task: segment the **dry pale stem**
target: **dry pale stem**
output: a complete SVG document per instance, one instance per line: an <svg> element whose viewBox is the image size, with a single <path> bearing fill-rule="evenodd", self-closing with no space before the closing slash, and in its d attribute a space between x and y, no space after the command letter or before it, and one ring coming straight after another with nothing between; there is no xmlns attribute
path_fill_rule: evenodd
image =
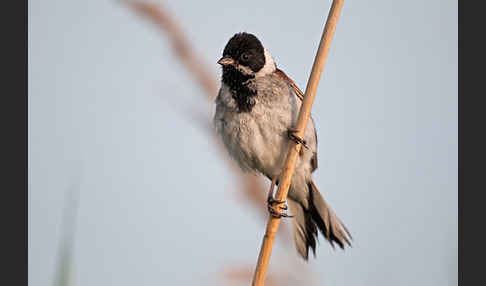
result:
<svg viewBox="0 0 486 286"><path fill-rule="evenodd" d="M343 0L334 0L331 7L325 26L306 89L302 105L300 109L296 129L299 131L295 134L303 139L306 125L309 118L319 82L327 57L331 42L340 13L343 4ZM252 283L253 286L263 286L265 275L268 265L276 233L279 227L280 219L270 216L266 229L258 259L258 260ZM280 201L285 201L287 196L299 151L302 145L292 142L289 148L285 166L282 174L280 183L277 190L276 199Z"/></svg>
<svg viewBox="0 0 486 286"><path fill-rule="evenodd" d="M210 99L214 98L218 92L217 83L207 67L208 66L199 59L201 59L192 47L192 46L186 38L184 33L179 25L166 10L162 9L160 5L141 1L127 1L126 3L135 11L153 22L159 28L166 33L171 42L176 55L195 78Z"/></svg>

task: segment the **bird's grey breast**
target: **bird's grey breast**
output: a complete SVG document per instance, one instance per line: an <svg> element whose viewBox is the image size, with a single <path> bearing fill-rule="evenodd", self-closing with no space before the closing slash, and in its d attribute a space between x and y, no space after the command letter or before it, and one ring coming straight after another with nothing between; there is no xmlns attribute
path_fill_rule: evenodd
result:
<svg viewBox="0 0 486 286"><path fill-rule="evenodd" d="M248 112L240 112L228 86L223 83L216 101L216 110L214 118L214 124L218 133L222 136L223 141L231 156L238 162L242 169L252 171L258 171L272 177L278 173L283 162L285 152L282 152L282 148L288 148L287 130L294 124L298 109L295 96L291 96L289 87L272 75L257 79L250 83L256 85L257 93L254 107Z"/></svg>

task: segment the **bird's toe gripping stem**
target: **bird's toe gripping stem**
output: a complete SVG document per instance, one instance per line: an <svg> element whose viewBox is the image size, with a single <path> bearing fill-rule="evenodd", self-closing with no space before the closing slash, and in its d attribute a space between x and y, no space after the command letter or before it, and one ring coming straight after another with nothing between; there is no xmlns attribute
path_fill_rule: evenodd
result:
<svg viewBox="0 0 486 286"><path fill-rule="evenodd" d="M289 130L288 128L287 134L289 138L298 144L300 144L307 149L309 149L309 148L306 142L303 138L297 136L296 134L298 131L298 130L290 128Z"/></svg>
<svg viewBox="0 0 486 286"><path fill-rule="evenodd" d="M267 200L267 207L269 212L271 216L278 218L287 217L294 217L291 215L289 215L283 212L289 208L286 205L280 206L277 205L285 203L285 201L282 201L276 200L271 197L270 196Z"/></svg>

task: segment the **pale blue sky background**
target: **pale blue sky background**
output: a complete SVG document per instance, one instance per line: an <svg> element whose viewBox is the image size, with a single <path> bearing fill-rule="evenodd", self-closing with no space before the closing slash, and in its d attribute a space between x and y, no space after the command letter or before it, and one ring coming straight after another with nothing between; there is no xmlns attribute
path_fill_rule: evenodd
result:
<svg viewBox="0 0 486 286"><path fill-rule="evenodd" d="M76 222L72 283L77 286L114 285L224 285L220 272L233 263L254 266L265 225L252 207L240 203L234 190L235 176L222 159L205 132L184 113L195 109L211 117L212 109L179 62L174 59L168 41L149 23L115 1L32 1L29 8L29 283L38 286L52 285L61 235L62 214L68 192L74 184L80 187L79 210ZM457 1L358 1L346 0L341 15L313 110L319 137L319 166L315 178L322 192L354 235L354 247L345 252L332 250L322 239L316 259L303 266L320 285L457 285ZM187 30L191 40L217 77L221 74L217 62L227 40L236 32L247 31L257 35L282 69L304 89L331 1L248 1L167 1L169 7ZM296 257L295 249L277 245L271 264Z"/></svg>

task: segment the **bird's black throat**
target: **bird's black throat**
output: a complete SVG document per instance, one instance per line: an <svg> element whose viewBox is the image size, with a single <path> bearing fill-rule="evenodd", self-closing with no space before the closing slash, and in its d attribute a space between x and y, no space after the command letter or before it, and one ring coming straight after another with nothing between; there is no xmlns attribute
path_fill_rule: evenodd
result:
<svg viewBox="0 0 486 286"><path fill-rule="evenodd" d="M223 67L222 81L229 87L233 97L238 107L239 112L250 112L255 104L255 97L257 94L257 90L249 85L249 80L255 77L252 75L246 75L241 72L232 66Z"/></svg>

